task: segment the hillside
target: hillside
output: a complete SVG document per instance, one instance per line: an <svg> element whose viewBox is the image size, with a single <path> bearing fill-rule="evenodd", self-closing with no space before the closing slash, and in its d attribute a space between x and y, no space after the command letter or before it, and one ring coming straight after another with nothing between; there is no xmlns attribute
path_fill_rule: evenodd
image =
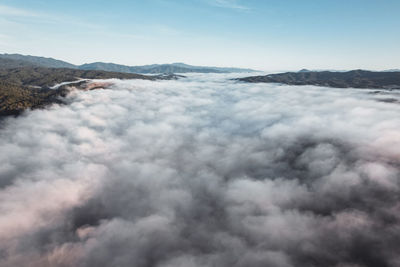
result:
<svg viewBox="0 0 400 267"><path fill-rule="evenodd" d="M245 72L253 72L255 71L250 69L232 68L208 67L194 66L182 63L164 64L158 64L139 66L128 66L111 63L96 62L96 63L85 64L78 67L80 69L87 69L113 71L133 73L151 74L160 73L191 73L195 72L200 73L222 73Z"/></svg>
<svg viewBox="0 0 400 267"><path fill-rule="evenodd" d="M36 65L32 63L25 61L12 59L6 58L1 58L0 56L0 69L7 69L25 67L35 67Z"/></svg>
<svg viewBox="0 0 400 267"><path fill-rule="evenodd" d="M112 78L125 79L139 79L154 80L162 78L161 76L147 76L138 74L124 73L101 71L83 70L60 68L25 67L27 68L4 69L0 70L0 80L8 83L25 86L32 86L49 87L62 82L71 81L75 81L79 79L108 79Z"/></svg>
<svg viewBox="0 0 400 267"><path fill-rule="evenodd" d="M222 73L245 72L253 72L255 70L238 68L230 68L195 66L182 63L164 64L157 64L138 66L130 66L112 63L97 62L80 65L76 65L63 61L51 58L33 56L29 56L17 54L0 54L0 60L4 62L4 60L9 60L9 63L0 64L0 68L9 68L29 66L33 66L53 68L65 68L87 70L97 70L128 73L147 74L156 74L163 73L167 74L180 73L191 73L195 72L202 73Z"/></svg>
<svg viewBox="0 0 400 267"><path fill-rule="evenodd" d="M339 88L363 88L386 89L400 89L400 72L377 72L361 70L352 70L354 71L342 72L337 72L323 71L319 72L315 71L289 72L285 73L273 74L262 76L253 76L237 79L241 81L256 83L279 83L291 85L311 85L332 87Z"/></svg>
<svg viewBox="0 0 400 267"><path fill-rule="evenodd" d="M63 103L62 97L66 96L70 90L71 85L64 85L52 90L52 86L65 82L76 81L82 79L108 79L112 78L125 79L143 79L147 80L174 79L180 77L175 75L161 76L148 76L137 74L122 73L101 71L83 70L60 68L24 67L23 68L7 69L0 69L0 116L17 115L26 109L31 109L42 108L53 103ZM109 84L94 84L89 81L83 81L73 85L76 88L89 90L101 88Z"/></svg>
<svg viewBox="0 0 400 267"><path fill-rule="evenodd" d="M4 59L8 60L19 61L21 65L22 64L28 64L31 66L37 66L51 68L76 68L78 67L74 65L67 62L51 58L40 57L36 56L25 55L15 54L0 54L0 59L4 60Z"/></svg>

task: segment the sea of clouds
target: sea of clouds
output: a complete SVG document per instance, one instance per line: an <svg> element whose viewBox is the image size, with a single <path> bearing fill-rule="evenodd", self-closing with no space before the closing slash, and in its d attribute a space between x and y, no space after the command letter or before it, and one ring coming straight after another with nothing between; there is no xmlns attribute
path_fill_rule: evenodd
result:
<svg viewBox="0 0 400 267"><path fill-rule="evenodd" d="M68 105L56 105L44 110L28 111L22 117L6 119L0 127L0 266L64 267L145 267L256 266L287 267L310 266L355 267L400 266L400 105L378 100L399 99L399 95L392 92L375 93L371 90L339 89L308 86L289 86L273 84L249 84L228 80L233 76L192 74L188 78L175 81L114 80L114 85L106 90L76 91L68 96Z"/></svg>

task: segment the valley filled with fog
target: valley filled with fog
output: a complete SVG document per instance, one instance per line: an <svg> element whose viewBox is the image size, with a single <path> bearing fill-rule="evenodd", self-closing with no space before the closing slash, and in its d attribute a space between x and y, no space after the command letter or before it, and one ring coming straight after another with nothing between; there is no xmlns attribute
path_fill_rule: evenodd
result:
<svg viewBox="0 0 400 267"><path fill-rule="evenodd" d="M188 74L186 79L156 81L136 80L107 80L113 83L109 88L89 91L73 91L67 97L67 104L29 111L18 117L2 120L0 128L0 266L41 266L137 266L183 267L212 266L273 266L277 267L302 266L400 266L400 94L396 91L383 91L237 82L235 74Z"/></svg>

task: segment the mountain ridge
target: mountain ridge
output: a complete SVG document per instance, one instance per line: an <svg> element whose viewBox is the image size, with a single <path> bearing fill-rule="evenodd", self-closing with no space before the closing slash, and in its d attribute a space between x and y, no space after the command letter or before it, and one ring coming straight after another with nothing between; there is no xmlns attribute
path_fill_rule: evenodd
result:
<svg viewBox="0 0 400 267"><path fill-rule="evenodd" d="M278 83L290 85L308 85L323 86L336 88L385 89L400 89L400 72L384 72L368 71L359 69L343 72L321 71L286 72L284 73L273 74L258 76L253 76L236 79L240 81L254 83Z"/></svg>
<svg viewBox="0 0 400 267"><path fill-rule="evenodd" d="M0 59L7 59L31 64L35 66L41 67L54 68L77 68L77 66L73 64L60 60L55 59L50 57L44 57L27 55L15 54L0 54Z"/></svg>
<svg viewBox="0 0 400 267"><path fill-rule="evenodd" d="M168 74L179 73L189 73L193 72L204 73L231 73L236 72L240 73L247 72L255 72L255 70L243 68L223 67L196 66L183 63L161 64L156 64L136 66L131 66L107 62L97 62L87 63L80 65L76 65L60 60L52 58L34 56L17 54L0 54L0 59L5 60L11 60L15 61L10 65L26 65L51 68L65 68L85 70L96 70L118 72L142 74L153 74L164 73ZM0 61L0 67L9 68L3 64Z"/></svg>
<svg viewBox="0 0 400 267"><path fill-rule="evenodd" d="M93 70L85 70L66 68L49 68L33 66L24 66L15 68L0 68L0 120L6 116L21 114L25 109L35 109L42 108L55 103L64 104L63 98L74 88L81 90L91 90L104 88L112 84L110 82L92 81L98 79L139 79L152 81L159 80L177 79L183 77L179 75L144 75L140 74L112 72ZM0 64L1 62L5 59L0 59Z"/></svg>

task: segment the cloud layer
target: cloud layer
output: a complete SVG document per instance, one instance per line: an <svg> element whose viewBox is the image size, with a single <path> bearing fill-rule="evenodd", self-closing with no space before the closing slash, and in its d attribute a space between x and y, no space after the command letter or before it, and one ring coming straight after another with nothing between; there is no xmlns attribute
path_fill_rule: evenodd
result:
<svg viewBox="0 0 400 267"><path fill-rule="evenodd" d="M223 8L227 8L239 10L250 10L250 8L246 6L239 3L238 2L240 1L234 0L207 0L208 3L214 6L220 7Z"/></svg>
<svg viewBox="0 0 400 267"><path fill-rule="evenodd" d="M346 267L400 266L400 203L399 199L400 135L400 105L376 101L383 96L363 90L343 90L303 86L295 87L266 84L244 84L226 80L224 75L194 75L179 81L116 81L111 89L86 92L76 92L69 96L70 105L28 112L22 117L7 120L0 130L0 266L72 266L163 266L274 266L278 267L301 266L325 266Z"/></svg>

